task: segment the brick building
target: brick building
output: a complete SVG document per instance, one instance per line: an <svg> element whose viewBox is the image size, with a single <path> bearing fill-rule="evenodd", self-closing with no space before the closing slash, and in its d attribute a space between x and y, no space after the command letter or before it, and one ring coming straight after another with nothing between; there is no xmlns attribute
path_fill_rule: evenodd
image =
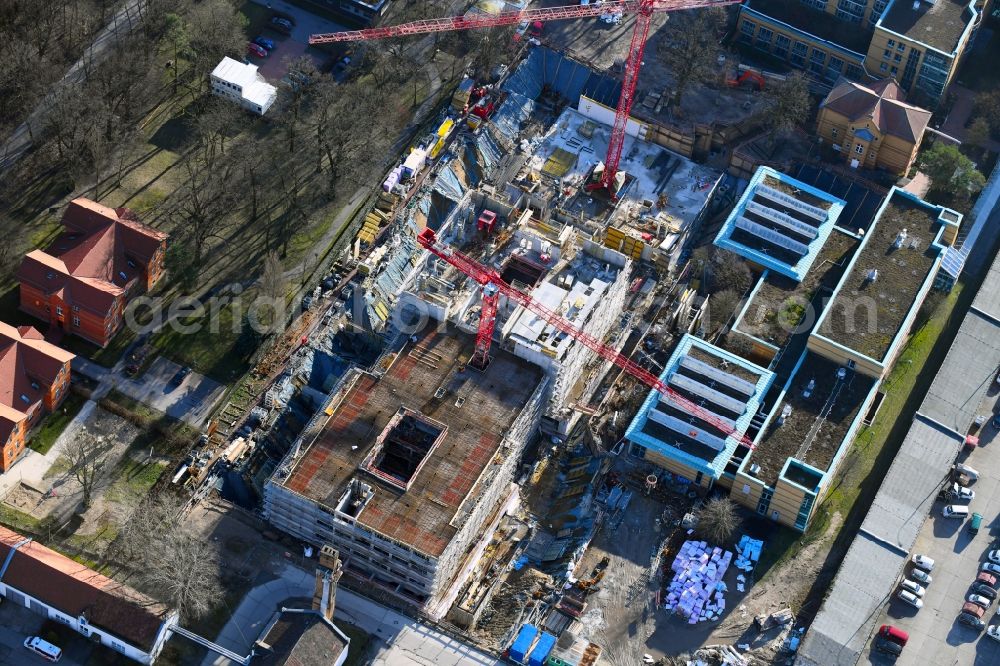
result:
<svg viewBox="0 0 1000 666"><path fill-rule="evenodd" d="M0 471L6 472L24 449L28 432L39 422L43 414L54 410L63 401L69 390L70 364L74 355L46 342L36 329L27 326L16 328L0 322L0 440L3 444Z"/></svg>
<svg viewBox="0 0 1000 666"><path fill-rule="evenodd" d="M842 153L850 165L862 165L867 168L882 168L894 174L905 174L915 161L923 136L931 117L931 112L907 103L902 90L893 78L866 85L841 79L821 104L817 122L817 132L820 137Z"/></svg>
<svg viewBox="0 0 1000 666"><path fill-rule="evenodd" d="M116 210L81 197L69 203L62 220L64 230L46 250L34 250L25 256L16 274L20 284L20 309L66 332L105 347L121 326L123 312L129 298L152 288L162 275L167 235L136 221L126 209Z"/></svg>

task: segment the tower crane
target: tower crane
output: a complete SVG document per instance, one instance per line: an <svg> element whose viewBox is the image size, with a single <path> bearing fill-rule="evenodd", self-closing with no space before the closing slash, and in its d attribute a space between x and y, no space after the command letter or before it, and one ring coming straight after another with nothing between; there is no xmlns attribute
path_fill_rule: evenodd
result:
<svg viewBox="0 0 1000 666"><path fill-rule="evenodd" d="M497 13L419 20L392 26L310 35L309 44L321 44L379 39L451 31L515 25L525 22L559 20L594 17L610 12L636 15L635 23L625 64L622 88L616 111L604 167L599 176L585 187L589 191L605 189L612 201L617 201L617 194L625 178L618 179L620 161L648 34L654 13L696 8L717 7L738 3L743 0L609 0L604 2L501 12Z"/></svg>
<svg viewBox="0 0 1000 666"><path fill-rule="evenodd" d="M675 391L655 375L600 340L590 335L526 293L506 283L495 269L490 268L438 239L436 234L429 226L418 233L417 240L421 246L474 280L482 288L482 305L474 352L469 364L479 369L486 369L490 360L489 353L492 341L500 295L540 317L559 331L587 347L602 358L613 363L624 371L662 394L675 406L704 421L752 450L754 446L752 440L730 426L727 422ZM700 431L692 425L690 435L696 439Z"/></svg>

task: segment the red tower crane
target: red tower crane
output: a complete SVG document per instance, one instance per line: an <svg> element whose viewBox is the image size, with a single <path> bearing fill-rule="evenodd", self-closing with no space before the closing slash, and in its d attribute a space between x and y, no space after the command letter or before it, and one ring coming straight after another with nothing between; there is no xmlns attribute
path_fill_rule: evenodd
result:
<svg viewBox="0 0 1000 666"><path fill-rule="evenodd" d="M613 201L617 200L617 176L629 118L633 103L644 51L653 13L736 4L743 0L610 0L606 2L502 12L495 14L477 14L454 17L420 20L393 26L311 35L309 44L320 44L378 39L450 31L514 25L529 22L595 17L607 13L635 14L636 18L625 66L621 93L616 111L604 167L597 180L587 185L588 190L605 189Z"/></svg>
<svg viewBox="0 0 1000 666"><path fill-rule="evenodd" d="M489 363L489 354L495 325L499 295L504 295L508 300L521 306L540 317L555 328L587 347L604 359L613 363L632 376L669 398L672 403L729 436L733 437L750 449L755 448L752 440L733 428L725 421L675 391L655 375L573 324L556 312L505 282L498 273L452 247L439 241L434 231L426 227L417 237L419 244L477 282L482 287L482 307L474 354L469 364L483 370ZM692 426L691 435L696 437L697 429Z"/></svg>

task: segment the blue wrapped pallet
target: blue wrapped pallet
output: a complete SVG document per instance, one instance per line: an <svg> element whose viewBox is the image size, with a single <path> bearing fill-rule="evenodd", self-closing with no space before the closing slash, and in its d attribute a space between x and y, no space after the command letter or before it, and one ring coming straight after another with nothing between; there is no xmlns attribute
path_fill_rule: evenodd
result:
<svg viewBox="0 0 1000 666"><path fill-rule="evenodd" d="M511 660L519 664L523 664L538 633L538 629L534 626L530 624L524 624L509 650L509 656Z"/></svg>
<svg viewBox="0 0 1000 666"><path fill-rule="evenodd" d="M542 633L529 657L528 666L542 666L555 645L557 640L555 636L547 632Z"/></svg>

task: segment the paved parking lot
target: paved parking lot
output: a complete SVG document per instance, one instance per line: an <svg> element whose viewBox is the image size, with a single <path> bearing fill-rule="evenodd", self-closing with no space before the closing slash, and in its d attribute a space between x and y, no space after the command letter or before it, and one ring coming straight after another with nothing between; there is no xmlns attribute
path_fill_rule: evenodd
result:
<svg viewBox="0 0 1000 666"><path fill-rule="evenodd" d="M311 34L342 31L348 28L325 18L314 15L304 9L279 0L270 2L255 0L259 4L295 17L295 25L290 36L282 34L270 29L263 29L261 35L275 42L275 47L266 58L251 57L249 61L258 65L260 73L272 84L277 84L286 74L290 63L305 54L313 58L317 65L321 70L330 55L308 46L308 39Z"/></svg>
<svg viewBox="0 0 1000 666"><path fill-rule="evenodd" d="M1000 664L1000 643L957 621L957 616L994 536L1000 535L1000 433L987 422L980 434L980 446L963 459L981 474L980 479L970 486L977 493L969 508L983 516L983 525L978 535L972 537L967 530L967 521L943 518L941 514L944 502L935 502L931 516L923 526L914 547L914 552L929 555L936 563L924 599L924 607L918 611L893 597L882 611L882 616L876 625L892 624L908 632L910 639L901 656L895 663L901 666ZM979 409L979 413L990 416L1000 410L999 394L994 385ZM886 664L892 663L880 654L869 649L862 656L861 664ZM1000 624L995 603L984 617L991 624ZM907 565L903 574L909 574L913 565Z"/></svg>
<svg viewBox="0 0 1000 666"><path fill-rule="evenodd" d="M45 618L22 606L10 602L0 603L0 664L14 664L28 666L48 663L44 660L30 653L23 647L23 641L27 636L40 634ZM80 666L88 661L93 645L81 636L68 635L58 643L63 650L63 656L58 663L68 666Z"/></svg>
<svg viewBox="0 0 1000 666"><path fill-rule="evenodd" d="M182 366L159 356L142 376L136 379L119 376L115 378L115 387L124 394L170 416L184 421L193 427L198 428L202 427L216 404L222 396L224 389L222 385L195 372L191 372L177 387L170 386L170 380Z"/></svg>

